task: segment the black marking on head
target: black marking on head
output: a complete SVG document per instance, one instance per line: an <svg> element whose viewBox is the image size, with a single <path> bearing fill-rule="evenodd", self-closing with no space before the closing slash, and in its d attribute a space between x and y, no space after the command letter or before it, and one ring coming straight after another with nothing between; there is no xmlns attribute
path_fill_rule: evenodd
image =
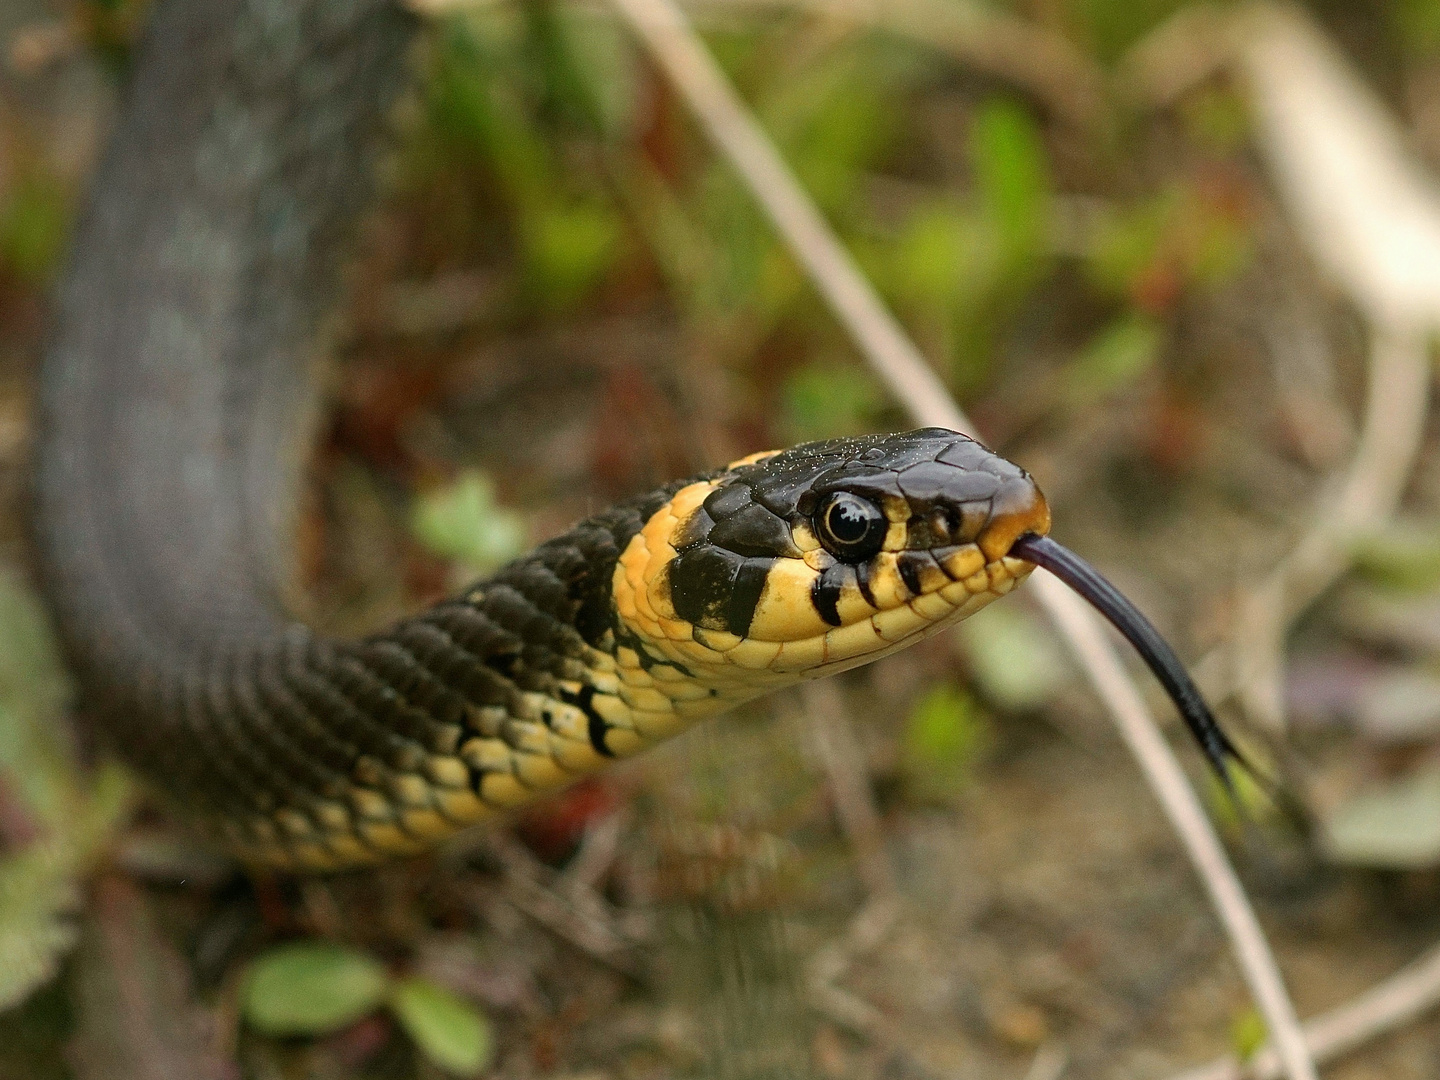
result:
<svg viewBox="0 0 1440 1080"><path fill-rule="evenodd" d="M741 556L712 545L704 545L679 554L666 567L672 605L681 618L704 629L721 630L729 628L728 605L736 589L736 579L745 561Z"/></svg>
<svg viewBox="0 0 1440 1080"><path fill-rule="evenodd" d="M929 559L928 554L905 551L898 554L896 561L898 570L905 585L914 596L920 596L923 590L920 574L923 563Z"/></svg>
<svg viewBox="0 0 1440 1080"><path fill-rule="evenodd" d="M844 583L850 577L846 564L837 563L824 570L815 580L812 586L812 603L823 621L832 626L842 626L842 620L838 610L838 603Z"/></svg>
<svg viewBox="0 0 1440 1080"><path fill-rule="evenodd" d="M714 521L702 505L696 509L676 533L673 546L679 551L696 546L706 541L714 525Z"/></svg>
<svg viewBox="0 0 1440 1080"><path fill-rule="evenodd" d="M709 532L708 542L725 548L740 555L760 557L800 557L801 553L793 541L789 524L758 503L750 502L738 511L717 522Z"/></svg>
<svg viewBox="0 0 1440 1080"><path fill-rule="evenodd" d="M742 638L747 636L750 624L774 562L773 558L746 558L741 565L725 608L725 629Z"/></svg>
<svg viewBox="0 0 1440 1080"><path fill-rule="evenodd" d="M855 565L857 587L865 601L874 609L879 607L875 600L870 584L870 563L866 561Z"/></svg>
<svg viewBox="0 0 1440 1080"><path fill-rule="evenodd" d="M720 521L740 511L752 501L752 490L746 483L732 482L717 489L704 500L702 507L714 521Z"/></svg>

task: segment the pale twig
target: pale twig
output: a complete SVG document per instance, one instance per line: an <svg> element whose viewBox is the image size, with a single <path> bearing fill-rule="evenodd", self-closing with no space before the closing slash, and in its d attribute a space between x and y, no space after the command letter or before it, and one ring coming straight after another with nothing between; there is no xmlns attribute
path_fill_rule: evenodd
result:
<svg viewBox="0 0 1440 1080"><path fill-rule="evenodd" d="M1164 811L1182 840L1231 939L1241 970L1270 1031L1274 1034L1291 1080L1317 1076L1304 1045L1297 1017L1268 944L1241 885L1176 758L1147 711L1135 685L1100 634L1095 615L1082 599L1051 575L1041 575L1037 585L1046 610L1055 619L1111 713L1123 737L1161 801Z"/></svg>
<svg viewBox="0 0 1440 1080"><path fill-rule="evenodd" d="M1410 965L1343 1005L1306 1021L1303 1029L1311 1054L1317 1062L1329 1062L1379 1035L1398 1028L1440 1005L1440 946L1436 946ZM1278 1080L1282 1076L1276 1056L1267 1044L1245 1065L1228 1056L1175 1076L1171 1080Z"/></svg>
<svg viewBox="0 0 1440 1080"><path fill-rule="evenodd" d="M1193 2L1185 5L1145 35L1125 53L1117 67L1117 91L1121 96L1155 108L1171 105L1183 95L1229 67L1235 56L1233 9L1209 2Z"/></svg>
<svg viewBox="0 0 1440 1080"><path fill-rule="evenodd" d="M1409 153L1393 119L1304 15L1291 7L1260 3L1238 11L1202 3L1185 7L1131 50L1120 70L1156 105L1168 103L1223 66L1235 67L1250 84L1259 141L1286 204L1308 246L1366 315L1372 329L1366 400L1359 439L1347 469L1326 486L1304 534L1268 576L1239 599L1233 634L1195 665L1196 679L1216 703L1237 694L1248 716L1273 733L1285 729L1283 690L1284 640L1291 622L1350 567L1355 544L1393 518L1420 449L1428 403L1428 334L1440 325L1440 194Z"/></svg>
<svg viewBox="0 0 1440 1080"><path fill-rule="evenodd" d="M728 157L870 363L919 423L965 430L970 426L945 388L877 296L672 0L614 0L713 140ZM1039 597L1085 665L1186 847L1234 944L1241 970L1276 1041L1290 1080L1314 1080L1316 1075L1282 978L1250 904L1177 761L1147 713L1139 695L1085 604L1056 580L1038 572Z"/></svg>

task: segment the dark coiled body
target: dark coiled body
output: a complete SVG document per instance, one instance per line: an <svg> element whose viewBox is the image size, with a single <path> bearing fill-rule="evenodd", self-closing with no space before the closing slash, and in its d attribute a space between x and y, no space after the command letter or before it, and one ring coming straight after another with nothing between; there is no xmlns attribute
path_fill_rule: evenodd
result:
<svg viewBox="0 0 1440 1080"><path fill-rule="evenodd" d="M571 566L609 557L637 514L535 555L482 603L445 606L404 629L391 644L322 642L281 615L295 490L316 401L317 328L331 303L356 216L369 200L387 112L402 88L413 20L390 0L163 0L138 47L128 100L77 234L42 372L36 527L43 573L89 714L98 718L121 751L185 805L207 816L242 821L287 804L301 810L344 783L361 757L395 773L416 769L445 739L458 703L430 674L439 668L504 679L502 655L544 669L545 620L571 621L584 602L585 574L565 576ZM543 631L523 643L501 625L516 618Z"/></svg>

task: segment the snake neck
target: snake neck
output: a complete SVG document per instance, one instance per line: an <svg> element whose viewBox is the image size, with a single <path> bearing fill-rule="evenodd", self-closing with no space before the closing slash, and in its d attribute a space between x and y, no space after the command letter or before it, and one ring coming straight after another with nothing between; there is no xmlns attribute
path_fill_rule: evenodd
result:
<svg viewBox="0 0 1440 1080"><path fill-rule="evenodd" d="M414 23L392 0L304 0L269 5L242 0L160 0L138 44L124 107L78 223L41 370L35 490L37 549L58 625L82 684L106 699L116 686L151 680L237 640L273 635L284 626L277 600L289 580L296 498L318 405L316 370L322 317L333 308L357 215L372 200L375 161L384 145L387 113L406 81L404 58Z"/></svg>
<svg viewBox="0 0 1440 1080"><path fill-rule="evenodd" d="M683 481L602 512L442 604L361 641L339 642L318 638L301 627L224 653L192 674L187 728L206 737L187 751L204 757L205 790L186 799L192 805L208 798L208 815L230 847L251 861L294 868L331 869L416 851L495 812L521 805L676 733L683 726L765 690L754 686L741 696L718 694L645 650L616 615L612 588L621 555Z"/></svg>

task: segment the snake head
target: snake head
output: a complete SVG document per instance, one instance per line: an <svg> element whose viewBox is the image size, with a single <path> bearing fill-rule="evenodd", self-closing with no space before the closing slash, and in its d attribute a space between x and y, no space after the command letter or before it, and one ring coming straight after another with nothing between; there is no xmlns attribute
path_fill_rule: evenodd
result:
<svg viewBox="0 0 1440 1080"><path fill-rule="evenodd" d="M825 675L871 661L963 618L1011 589L1033 566L1009 554L1018 537L1048 533L1051 518L1044 499L1028 473L965 436L942 428L818 442L742 459L714 477L681 488L629 543L616 569L613 594L623 627L653 658L678 663L697 676L732 669L765 670L789 680Z"/></svg>

